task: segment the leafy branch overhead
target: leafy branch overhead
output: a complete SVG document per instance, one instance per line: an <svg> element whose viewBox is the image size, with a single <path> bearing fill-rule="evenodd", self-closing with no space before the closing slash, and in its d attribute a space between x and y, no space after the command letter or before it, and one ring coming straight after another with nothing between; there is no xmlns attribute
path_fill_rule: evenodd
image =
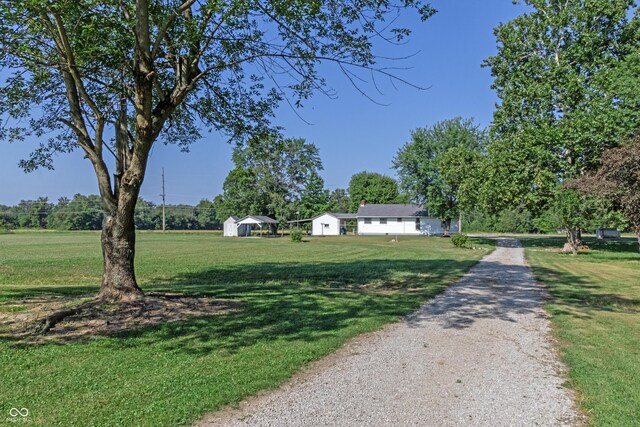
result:
<svg viewBox="0 0 640 427"><path fill-rule="evenodd" d="M322 62L334 63L355 85L359 71L371 71L394 80L403 81L377 62L372 42L377 39L397 44L411 32L394 26L402 9L414 9L426 20L435 10L418 0L287 1L231 0L104 0L70 1L27 0L19 2L0 0L0 64L9 74L0 90L0 139L12 141L49 137L21 165L27 172L40 167L53 168L53 154L81 149L95 170L105 215L102 238L104 271L100 297L107 300L137 299L142 295L134 276L135 233L134 211L152 147L157 140L178 145L185 149L200 137L201 127L226 133L232 141L243 142L250 136L273 134L277 128L271 122L276 107L283 99L298 106L315 92L329 93L317 66ZM111 154L115 159L115 170L110 172Z"/></svg>
<svg viewBox="0 0 640 427"><path fill-rule="evenodd" d="M411 32L407 29L390 27L401 7L389 1L320 2L298 1L139 1L103 0L50 2L33 0L23 2L3 1L0 6L1 65L14 71L0 92L0 111L14 119L26 119L11 127L4 123L1 139L16 140L31 136L55 135L21 164L27 171L42 166L52 168L52 154L80 147L98 167L105 144L114 149L113 132L104 133L107 125L116 125L125 116L122 130L128 134L129 151L134 152L137 133L147 132L144 139L160 138L165 142L187 146L199 137L199 119L207 127L224 131L233 139L239 140L250 134L267 128L275 106L285 97L299 104L316 90L325 91L325 81L317 74L316 65L322 61L332 61L350 75L358 68L371 68L396 80L384 67L376 68L371 39L384 33L389 42L399 41ZM435 12L430 6L410 1L406 5L418 8L424 20ZM139 92L141 85L147 89L143 97ZM150 122L139 121L143 114Z"/></svg>

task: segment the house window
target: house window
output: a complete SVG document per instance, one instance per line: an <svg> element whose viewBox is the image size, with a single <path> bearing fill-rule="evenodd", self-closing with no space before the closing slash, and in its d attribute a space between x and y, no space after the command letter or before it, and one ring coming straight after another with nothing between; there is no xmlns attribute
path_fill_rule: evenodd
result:
<svg viewBox="0 0 640 427"><path fill-rule="evenodd" d="M371 218L364 218L364 224L371 224Z"/></svg>
<svg viewBox="0 0 640 427"><path fill-rule="evenodd" d="M400 223L404 220L401 218L397 218L397 222Z"/></svg>
<svg viewBox="0 0 640 427"><path fill-rule="evenodd" d="M329 228L329 225L331 224L325 223L323 224L324 228Z"/></svg>
<svg viewBox="0 0 640 427"><path fill-rule="evenodd" d="M387 218L380 218L379 220L380 224L387 224Z"/></svg>
<svg viewBox="0 0 640 427"><path fill-rule="evenodd" d="M415 223L416 231L420 231L421 229L421 225L420 218L416 218L415 221Z"/></svg>

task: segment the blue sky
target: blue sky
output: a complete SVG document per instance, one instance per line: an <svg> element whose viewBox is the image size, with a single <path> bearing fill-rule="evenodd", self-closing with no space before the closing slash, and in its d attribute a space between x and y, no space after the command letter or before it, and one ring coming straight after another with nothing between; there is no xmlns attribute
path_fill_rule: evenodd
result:
<svg viewBox="0 0 640 427"><path fill-rule="evenodd" d="M387 106L377 105L360 94L339 71L329 65L322 69L330 86L338 92L338 99L329 99L319 94L297 111L302 120L287 106L279 109L275 122L285 128L284 136L304 138L318 147L324 164L323 177L328 188L346 188L351 175L364 170L395 176L390 164L396 152L409 138L412 129L428 126L438 121L458 116L475 118L482 126L489 126L497 99L490 87L492 80L489 70L481 67L482 61L497 51L492 28L524 12L523 6L512 4L512 0L432 0L439 12L425 23L409 17L402 23L414 30L410 42L395 52L395 56L419 52L414 56L397 64L411 69L398 72L399 76L428 89L420 90L400 85L394 87L384 80L379 80L382 96L371 86L366 92ZM221 192L224 179L233 165L230 159L232 148L222 136L212 133L191 147L191 153L183 153L175 146L156 145L150 158L147 175L141 191L143 199L159 202L161 190L161 169L165 167L167 203L174 204L183 203L194 204L203 198L212 198ZM0 204L16 204L21 200L47 196L52 202L63 196L71 197L74 193L97 194L97 185L90 163L77 152L56 157L54 171L40 170L26 175L17 165L36 145L32 141L14 145L0 141ZM380 45L382 54L394 54L388 48Z"/></svg>

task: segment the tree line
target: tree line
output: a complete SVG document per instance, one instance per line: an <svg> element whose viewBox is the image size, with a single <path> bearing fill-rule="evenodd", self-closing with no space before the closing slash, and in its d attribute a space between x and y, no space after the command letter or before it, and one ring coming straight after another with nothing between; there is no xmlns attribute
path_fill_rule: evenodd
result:
<svg viewBox="0 0 640 427"><path fill-rule="evenodd" d="M48 197L40 197L35 200L24 200L14 206L8 206L0 205L0 229L7 230L20 228L33 229L78 230L102 230L104 218L104 212L99 196L77 194L71 199L62 196L56 203L49 202ZM167 230L217 230L221 228L221 223L217 220L215 208L212 201L204 199L194 206L185 204L173 205L165 205L165 225ZM139 199L135 208L135 227L140 230L162 230L162 207L146 200Z"/></svg>

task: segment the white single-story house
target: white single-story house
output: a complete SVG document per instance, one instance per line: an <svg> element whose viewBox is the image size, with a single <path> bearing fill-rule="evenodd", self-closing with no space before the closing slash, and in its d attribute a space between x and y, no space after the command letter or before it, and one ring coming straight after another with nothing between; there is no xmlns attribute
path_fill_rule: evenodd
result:
<svg viewBox="0 0 640 427"><path fill-rule="evenodd" d="M356 214L336 213L327 212L323 214L312 218L312 236L334 236L344 234L347 232L347 220L356 220Z"/></svg>
<svg viewBox="0 0 640 427"><path fill-rule="evenodd" d="M441 219L428 216L428 211L418 206L410 204L368 204L362 203L356 215L358 224L358 235L432 235L443 234L444 230ZM451 220L450 232L455 233L459 231L459 223L458 219Z"/></svg>
<svg viewBox="0 0 640 427"><path fill-rule="evenodd" d="M262 230L264 226L272 230L279 222L267 216L256 216L250 215L241 219L234 216L229 217L224 223L224 231L223 235L226 237L243 237L250 236L252 228L256 226Z"/></svg>

